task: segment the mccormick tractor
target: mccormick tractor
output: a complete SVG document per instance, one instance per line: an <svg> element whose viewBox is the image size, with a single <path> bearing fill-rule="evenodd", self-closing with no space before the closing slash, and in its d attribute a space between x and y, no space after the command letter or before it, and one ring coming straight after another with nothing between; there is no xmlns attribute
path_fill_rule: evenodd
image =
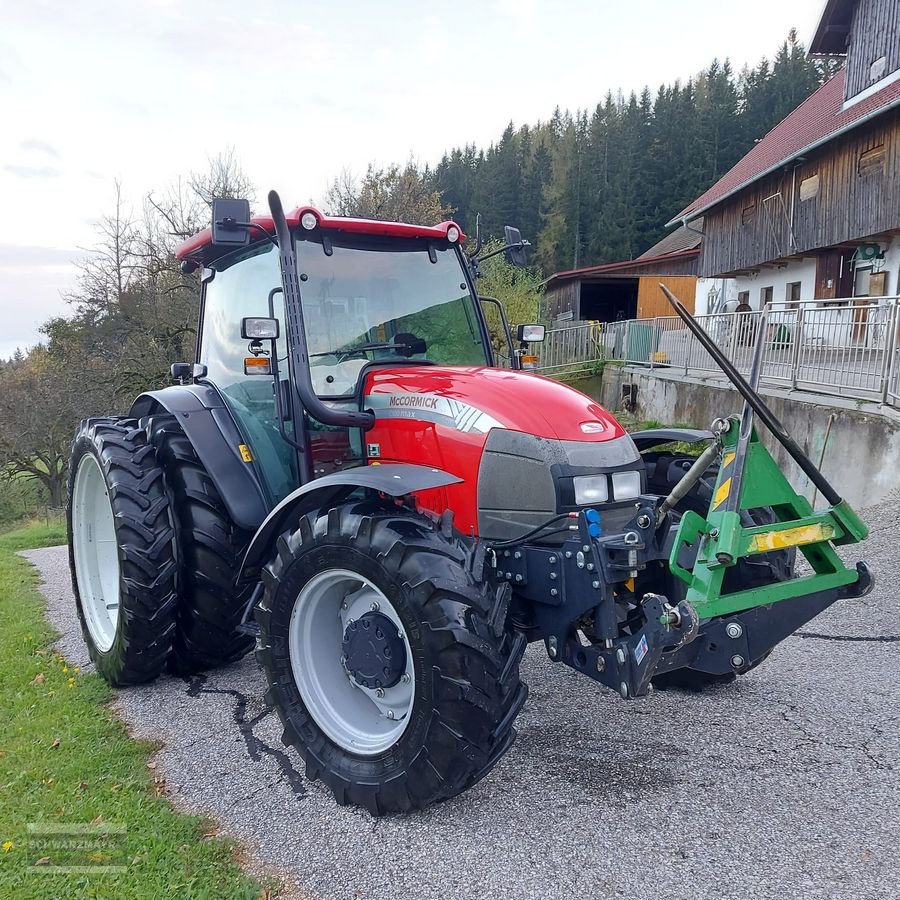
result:
<svg viewBox="0 0 900 900"><path fill-rule="evenodd" d="M269 216L251 219L246 201L215 201L212 227L187 240L177 252L185 271L202 271L202 301L195 363L172 366L177 385L139 395L128 416L85 419L77 430L72 451L68 515L73 586L84 636L97 669L114 686L142 683L167 670L181 676L239 659L254 645L268 685L266 698L284 724L283 740L302 754L308 778L323 780L339 803L360 805L375 815L405 812L454 796L484 777L514 742L514 722L528 695L518 669L527 644L542 641L548 655L631 700L655 686L695 690L733 680L761 663L776 644L838 599L861 596L872 586L865 564L845 568L834 547L863 540L867 529L782 428L755 391L766 326L759 327L753 373L745 381L674 298L669 299L746 400L743 416L715 421L710 431L664 429L628 434L603 407L570 386L522 370L522 355L544 336L541 326L520 325L516 341L499 310L511 364L498 368L476 280L479 259L462 251L463 233L453 221L426 227L327 216L308 206L286 214L272 191ZM818 512L792 488L757 435L753 416L765 424L829 504ZM507 228L507 256L520 263L526 242ZM793 573L797 548L808 562L804 575Z"/></svg>

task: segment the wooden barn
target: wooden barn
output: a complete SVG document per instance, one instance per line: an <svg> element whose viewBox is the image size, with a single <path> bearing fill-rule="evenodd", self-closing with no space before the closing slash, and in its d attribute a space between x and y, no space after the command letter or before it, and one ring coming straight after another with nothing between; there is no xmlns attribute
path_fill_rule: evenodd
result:
<svg viewBox="0 0 900 900"><path fill-rule="evenodd" d="M659 287L662 282L693 312L694 308L701 235L695 223L690 227L680 227L636 259L554 273L544 283L545 291L542 303L542 318L551 321L582 320L608 322L673 314Z"/></svg>
<svg viewBox="0 0 900 900"><path fill-rule="evenodd" d="M669 223L683 226L703 220L703 237L698 260L699 277L736 278L738 298L759 309L763 304L787 305L800 300L834 301L854 297L880 297L900 292L900 2L896 0L828 0L810 47L810 53L827 57L846 56L845 66L765 136L731 170Z"/></svg>

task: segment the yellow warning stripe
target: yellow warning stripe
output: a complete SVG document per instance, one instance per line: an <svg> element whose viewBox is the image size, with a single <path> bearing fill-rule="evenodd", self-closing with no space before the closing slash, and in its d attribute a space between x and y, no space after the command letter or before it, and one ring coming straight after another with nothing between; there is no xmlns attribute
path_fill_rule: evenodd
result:
<svg viewBox="0 0 900 900"><path fill-rule="evenodd" d="M724 469L728 467L734 460L736 456L735 452L731 451L724 455L721 468Z"/></svg>
<svg viewBox="0 0 900 900"><path fill-rule="evenodd" d="M717 509L729 496L732 480L730 476L720 485L715 494L714 498L713 509Z"/></svg>
<svg viewBox="0 0 900 900"><path fill-rule="evenodd" d="M243 443L238 445L239 452L243 461L246 463L249 463L253 461L253 456L251 451L248 445Z"/></svg>
<svg viewBox="0 0 900 900"><path fill-rule="evenodd" d="M756 534L751 541L748 552L763 552L831 540L835 535L834 526L821 524L814 524L779 531L767 532Z"/></svg>

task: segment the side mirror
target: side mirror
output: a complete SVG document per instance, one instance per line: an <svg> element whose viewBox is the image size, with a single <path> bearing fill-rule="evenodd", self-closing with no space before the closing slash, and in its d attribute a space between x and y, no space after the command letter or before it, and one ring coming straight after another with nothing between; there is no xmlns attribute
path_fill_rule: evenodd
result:
<svg viewBox="0 0 900 900"><path fill-rule="evenodd" d="M507 246L504 251L504 256L510 264L519 267L523 267L527 265L526 247L530 244L523 240L519 229L509 226L505 226L504 231L504 241Z"/></svg>
<svg viewBox="0 0 900 900"><path fill-rule="evenodd" d="M212 204L212 243L217 246L246 246L250 241L249 225L250 221L250 205L247 199L242 200L215 198Z"/></svg>
<svg viewBox="0 0 900 900"><path fill-rule="evenodd" d="M518 325L517 334L518 340L522 343L539 343L544 341L545 337L545 326L537 324Z"/></svg>
<svg viewBox="0 0 900 900"><path fill-rule="evenodd" d="M202 364L194 364L183 362L175 363L170 366L170 371L172 379L182 384L186 384L195 379L201 378L205 378L207 374L207 366Z"/></svg>

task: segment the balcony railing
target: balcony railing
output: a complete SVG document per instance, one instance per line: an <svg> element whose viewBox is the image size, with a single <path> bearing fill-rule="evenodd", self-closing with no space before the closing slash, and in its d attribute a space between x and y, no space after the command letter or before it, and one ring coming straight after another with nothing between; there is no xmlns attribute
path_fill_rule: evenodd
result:
<svg viewBox="0 0 900 900"><path fill-rule="evenodd" d="M900 298L896 296L828 301L802 301L769 311L764 321L761 312L734 312L695 317L700 324L743 374L748 373L758 330L764 326L766 331L761 381L773 385L886 403L900 407ZM606 323L580 323L548 330L544 344L538 348L541 372L552 375L588 369L609 359L692 375L721 374L718 366L677 316Z"/></svg>

